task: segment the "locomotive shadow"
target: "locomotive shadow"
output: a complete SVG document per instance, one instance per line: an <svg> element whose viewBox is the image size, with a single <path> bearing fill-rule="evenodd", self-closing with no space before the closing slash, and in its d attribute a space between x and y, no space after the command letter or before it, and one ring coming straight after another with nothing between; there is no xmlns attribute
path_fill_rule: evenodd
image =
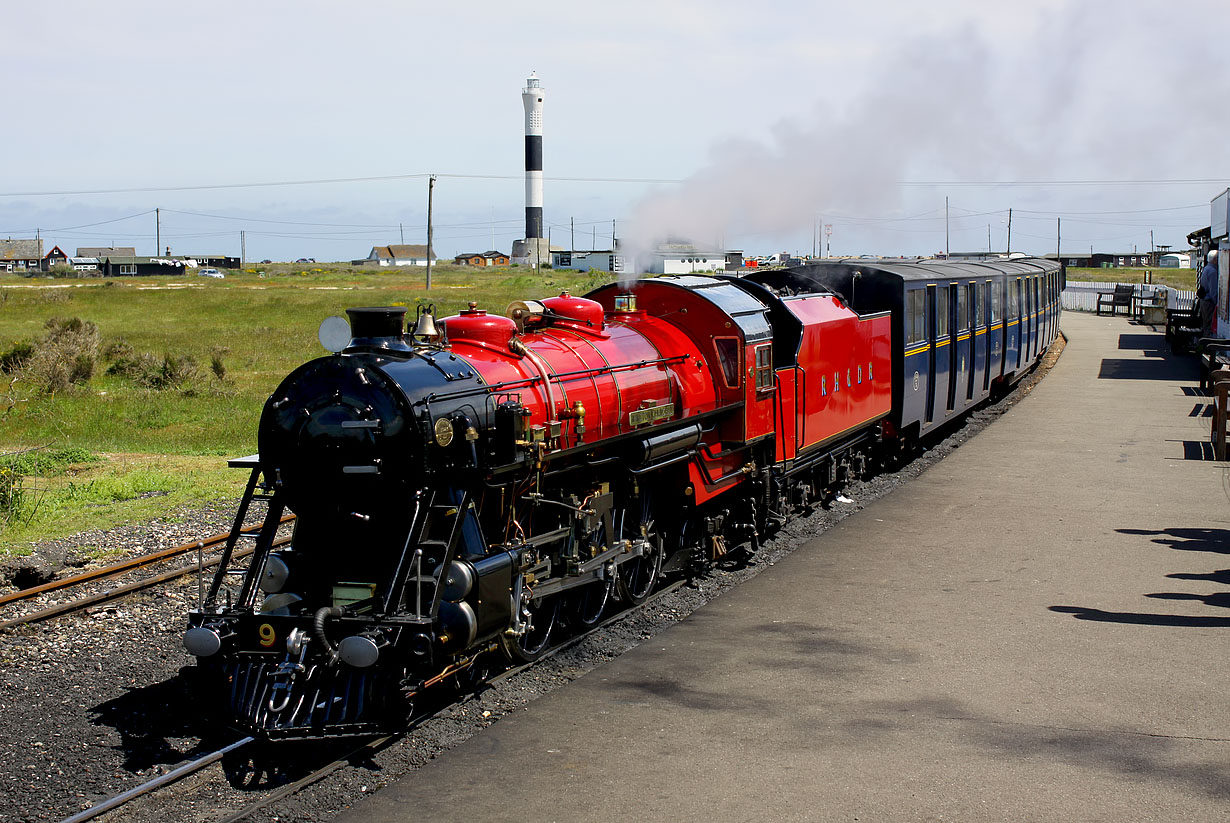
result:
<svg viewBox="0 0 1230 823"><path fill-rule="evenodd" d="M157 767L173 767L211 753L234 742L241 734L209 719L219 714L209 709L210 700L202 695L195 666L185 666L176 676L158 683L132 688L122 695L90 709L93 724L112 727L122 738L118 748L124 752L123 768L131 772L142 772ZM291 782L305 776L336 757L349 746L353 750L360 738L245 746L225 756L221 765L229 783L237 790L261 790ZM351 764L378 771L375 764L357 757L351 759Z"/></svg>
<svg viewBox="0 0 1230 823"><path fill-rule="evenodd" d="M161 765L177 765L183 761L207 754L234 741L236 734L208 721L199 696L190 683L195 667L189 666L182 669L176 676L158 683L131 688L123 694L89 709L92 723L113 728L120 736L119 748L125 753L124 768L137 773Z"/></svg>

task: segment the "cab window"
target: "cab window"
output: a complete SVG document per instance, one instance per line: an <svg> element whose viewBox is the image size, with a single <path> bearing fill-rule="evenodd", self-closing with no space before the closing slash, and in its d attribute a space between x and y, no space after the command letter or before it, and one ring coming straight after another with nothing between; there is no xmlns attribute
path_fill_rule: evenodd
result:
<svg viewBox="0 0 1230 823"><path fill-rule="evenodd" d="M771 344L765 344L755 347L755 386L757 390L770 390L774 388L774 382L772 370L772 351Z"/></svg>
<svg viewBox="0 0 1230 823"><path fill-rule="evenodd" d="M739 377L741 365L739 339L734 337L714 338L715 351L725 383L728 388L736 388L739 384Z"/></svg>

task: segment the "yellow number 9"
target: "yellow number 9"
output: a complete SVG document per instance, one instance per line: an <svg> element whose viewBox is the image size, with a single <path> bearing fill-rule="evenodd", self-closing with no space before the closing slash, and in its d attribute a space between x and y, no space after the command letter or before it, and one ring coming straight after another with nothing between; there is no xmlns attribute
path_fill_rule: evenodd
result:
<svg viewBox="0 0 1230 823"><path fill-rule="evenodd" d="M271 624L266 623L261 625L259 628L260 644L265 647L270 647L276 642L276 632Z"/></svg>

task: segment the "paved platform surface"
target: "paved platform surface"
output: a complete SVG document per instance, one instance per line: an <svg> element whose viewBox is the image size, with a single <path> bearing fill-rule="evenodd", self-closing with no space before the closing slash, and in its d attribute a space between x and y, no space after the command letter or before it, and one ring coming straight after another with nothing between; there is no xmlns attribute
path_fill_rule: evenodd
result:
<svg viewBox="0 0 1230 823"><path fill-rule="evenodd" d="M1230 537L1225 465L1201 458L1208 430L1193 364L1170 356L1161 335L1118 318L1065 314L1069 345L1054 370L1016 407L924 476L882 499L640 647L518 712L347 813L344 821L851 821L922 820L1097 821L1230 820Z"/></svg>

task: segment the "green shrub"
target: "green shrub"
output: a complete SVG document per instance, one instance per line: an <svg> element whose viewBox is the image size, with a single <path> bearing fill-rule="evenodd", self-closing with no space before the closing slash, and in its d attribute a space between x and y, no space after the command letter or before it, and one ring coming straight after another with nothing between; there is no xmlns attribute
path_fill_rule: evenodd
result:
<svg viewBox="0 0 1230 823"><path fill-rule="evenodd" d="M107 373L128 378L140 386L153 390L182 389L192 388L200 373L196 359L190 354L164 353L161 358L145 351L133 356L121 356L108 368Z"/></svg>
<svg viewBox="0 0 1230 823"><path fill-rule="evenodd" d="M6 351L0 352L0 371L7 373L14 373L23 368L33 355L35 351L35 343L28 341L17 341Z"/></svg>
<svg viewBox="0 0 1230 823"><path fill-rule="evenodd" d="M94 323L75 318L51 318L46 323L47 334L36 346L34 351L27 361L24 370L27 381L43 393L58 393L72 386L86 383L92 378L98 356L99 334L97 327Z"/></svg>

